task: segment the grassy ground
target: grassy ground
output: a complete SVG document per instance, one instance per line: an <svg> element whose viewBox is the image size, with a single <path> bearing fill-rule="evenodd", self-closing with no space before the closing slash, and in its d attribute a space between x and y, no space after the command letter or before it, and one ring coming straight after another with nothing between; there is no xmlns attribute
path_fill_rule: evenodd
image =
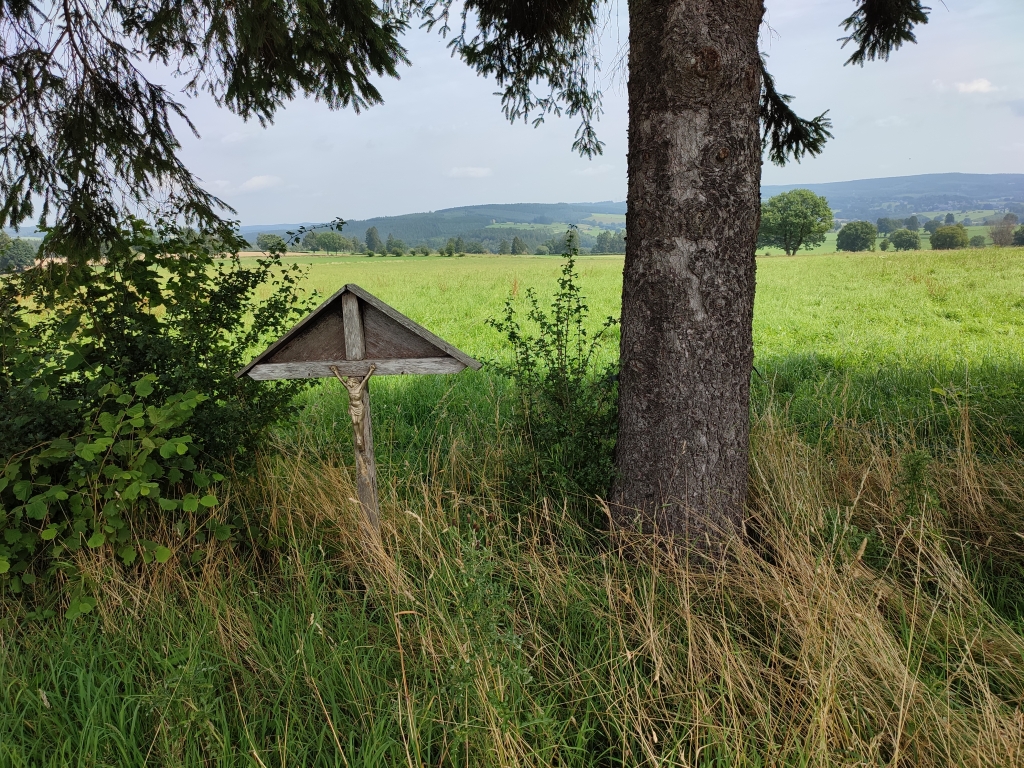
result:
<svg viewBox="0 0 1024 768"><path fill-rule="evenodd" d="M28 620L24 603L0 603L0 766L59 765L603 766L1020 765L1024 760L1024 468L1021 354L1024 350L1024 249L949 253L841 255L759 259L749 533L720 570L679 562L645 543L596 537L577 527L560 498L519 498L507 482L529 447L506 415L517 406L508 386L485 371L450 377L389 378L373 383L384 524L379 540L361 527L354 502L344 402L338 382L324 382L305 394L298 422L280 433L256 476L221 493L240 533L189 566L190 533L155 532L177 552L169 563L128 573L103 555L79 562L100 598L96 612L73 623ZM354 281L475 356L499 356L499 340L483 322L512 293L520 302L530 286L548 295L560 266L557 258L371 259L314 259L308 282L325 294ZM594 316L617 313L622 258L584 258L579 267Z"/></svg>

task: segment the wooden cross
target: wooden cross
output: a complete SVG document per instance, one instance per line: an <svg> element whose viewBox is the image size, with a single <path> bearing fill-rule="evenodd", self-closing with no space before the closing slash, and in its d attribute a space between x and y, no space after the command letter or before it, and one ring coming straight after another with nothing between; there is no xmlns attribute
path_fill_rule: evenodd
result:
<svg viewBox="0 0 1024 768"><path fill-rule="evenodd" d="M349 414L352 422L358 497L367 519L376 528L380 528L370 404L370 377L376 375L457 373L467 367L479 369L481 364L356 285L350 283L339 290L238 373L259 380L338 377L349 394Z"/></svg>

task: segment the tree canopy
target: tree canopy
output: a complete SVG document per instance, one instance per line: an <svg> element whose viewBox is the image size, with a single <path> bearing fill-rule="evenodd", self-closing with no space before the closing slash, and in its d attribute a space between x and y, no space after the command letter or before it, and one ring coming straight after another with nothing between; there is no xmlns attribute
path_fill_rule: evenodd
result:
<svg viewBox="0 0 1024 768"><path fill-rule="evenodd" d="M180 159L175 120L196 134L184 105L167 86L153 82L153 70L177 75L185 95L207 94L238 115L269 124L285 103L300 95L316 98L332 108L363 109L383 101L376 82L394 76L408 57L400 39L415 19L447 36L452 51L479 73L493 77L501 90L503 111L510 120L542 121L546 115L564 113L581 119L574 147L588 156L602 151L593 123L601 112L596 37L600 27L600 1L564 0L539 6L532 0L469 0L457 7L452 0L407 0L384 4L369 0L313 0L309 2L229 3L222 0L115 0L99 5L83 2L40 4L21 1L8 4L0 21L6 46L0 74L5 120L0 133L0 220L14 226L36 215L56 223L60 237L109 239L118 233L113 224L126 212L171 207L190 220L217 224L225 203L206 191ZM858 0L855 12L845 19L843 45L854 46L849 64L885 57L904 43L914 41L913 27L928 20L920 0ZM761 110L765 150L773 163L819 153L830 134L826 115L804 121L790 107L791 97L779 92L761 60Z"/></svg>
<svg viewBox="0 0 1024 768"><path fill-rule="evenodd" d="M376 227L369 227L365 234L365 242L368 251L375 253L383 253L385 249L384 243L381 239L378 231Z"/></svg>
<svg viewBox="0 0 1024 768"><path fill-rule="evenodd" d="M970 241L966 228L959 224L954 225L939 227L931 237L931 245L934 250L947 250L967 248Z"/></svg>
<svg viewBox="0 0 1024 768"><path fill-rule="evenodd" d="M878 233L875 225L866 221L856 221L845 224L839 232L837 238L837 251L857 252L873 250Z"/></svg>
<svg viewBox="0 0 1024 768"><path fill-rule="evenodd" d="M27 241L20 238L12 240L6 233L0 232L0 274L14 272L26 269L35 263L36 249Z"/></svg>
<svg viewBox="0 0 1024 768"><path fill-rule="evenodd" d="M808 249L815 247L824 242L826 234L833 226L833 213L826 199L806 189L798 189L782 193L773 197L761 206L761 220L757 243L758 247L781 247L787 255L793 255L802 247Z"/></svg>
<svg viewBox="0 0 1024 768"><path fill-rule="evenodd" d="M268 233L260 233L256 239L256 245L260 250L269 252L272 251L285 251L287 248L285 241L279 235Z"/></svg>
<svg viewBox="0 0 1024 768"><path fill-rule="evenodd" d="M918 232L907 229L899 229L889 234L889 239L896 250L919 250L921 246L921 241Z"/></svg>

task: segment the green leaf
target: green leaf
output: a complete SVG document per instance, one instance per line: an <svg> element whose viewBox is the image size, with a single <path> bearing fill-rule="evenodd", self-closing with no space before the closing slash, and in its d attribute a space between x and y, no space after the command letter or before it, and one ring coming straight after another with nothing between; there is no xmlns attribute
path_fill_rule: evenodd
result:
<svg viewBox="0 0 1024 768"><path fill-rule="evenodd" d="M177 500L164 498L161 497L158 501L160 508L167 511L172 511L178 508L179 503Z"/></svg>
<svg viewBox="0 0 1024 768"><path fill-rule="evenodd" d="M33 501L25 506L26 515L30 518L37 520L42 520L46 517L47 509L46 503L42 501Z"/></svg>
<svg viewBox="0 0 1024 768"><path fill-rule="evenodd" d="M119 550L118 554L125 565L131 565L137 558L138 554L136 548L129 546L127 546Z"/></svg>
<svg viewBox="0 0 1024 768"><path fill-rule="evenodd" d="M164 546L158 546L154 551L154 556L157 562L161 564L167 562L170 558L172 553L170 549Z"/></svg>
<svg viewBox="0 0 1024 768"><path fill-rule="evenodd" d="M199 499L199 503L208 508L212 507L217 504L217 500L215 495L211 494L208 494Z"/></svg>
<svg viewBox="0 0 1024 768"><path fill-rule="evenodd" d="M10 569L10 563L8 559L4 557L0 556L0 574L6 574Z"/></svg>
<svg viewBox="0 0 1024 768"><path fill-rule="evenodd" d="M52 524L42 531L41 531L39 535L42 540L47 541L54 539L57 535L60 529Z"/></svg>
<svg viewBox="0 0 1024 768"><path fill-rule="evenodd" d="M35 575L31 573L27 573L22 574L22 579L23 583L30 585L35 583L37 579Z"/></svg>
<svg viewBox="0 0 1024 768"><path fill-rule="evenodd" d="M136 394L142 397L148 397L154 390L151 377L148 376L135 383L134 388Z"/></svg>
<svg viewBox="0 0 1024 768"><path fill-rule="evenodd" d="M195 512L198 508L199 500L194 496L196 495L189 493L181 501L181 507L184 512Z"/></svg>
<svg viewBox="0 0 1024 768"><path fill-rule="evenodd" d="M86 544L91 548L96 548L101 546L105 543L106 539L105 535L101 532L96 532L87 540Z"/></svg>

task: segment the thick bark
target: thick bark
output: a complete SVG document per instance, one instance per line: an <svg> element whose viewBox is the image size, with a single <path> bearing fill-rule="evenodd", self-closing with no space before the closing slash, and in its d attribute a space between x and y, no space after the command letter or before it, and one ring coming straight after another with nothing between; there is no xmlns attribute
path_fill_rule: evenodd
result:
<svg viewBox="0 0 1024 768"><path fill-rule="evenodd" d="M753 360L752 322L755 281L755 250L760 211L761 150L758 106L760 87L758 33L764 8L761 0L630 0L628 209L621 338L620 415L614 509L619 523L683 537L696 546L712 545L740 525L747 487L749 443L749 388Z"/></svg>

